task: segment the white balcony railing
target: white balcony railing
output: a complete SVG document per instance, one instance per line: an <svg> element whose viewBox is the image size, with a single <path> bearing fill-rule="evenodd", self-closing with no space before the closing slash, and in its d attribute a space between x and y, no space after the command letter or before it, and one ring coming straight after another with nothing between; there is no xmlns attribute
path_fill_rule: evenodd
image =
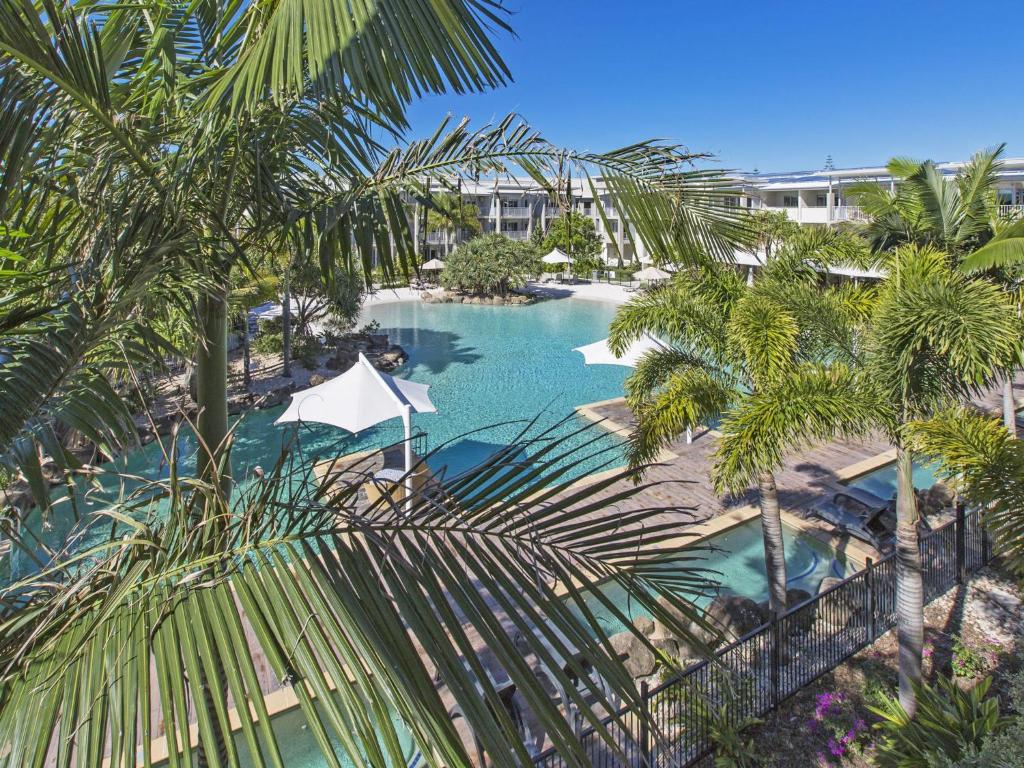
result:
<svg viewBox="0 0 1024 768"><path fill-rule="evenodd" d="M504 230L500 233L512 240L526 240L529 236L529 232L526 230Z"/></svg>
<svg viewBox="0 0 1024 768"><path fill-rule="evenodd" d="M870 217L866 214L857 206L842 205L844 206L836 206L833 210L832 221L867 221Z"/></svg>
<svg viewBox="0 0 1024 768"><path fill-rule="evenodd" d="M501 208L501 216L503 219L512 218L518 219L529 218L531 214L531 207L517 207L511 208Z"/></svg>
<svg viewBox="0 0 1024 768"><path fill-rule="evenodd" d="M1024 217L1024 205L999 205L999 216L1003 218L1013 219L1015 220Z"/></svg>

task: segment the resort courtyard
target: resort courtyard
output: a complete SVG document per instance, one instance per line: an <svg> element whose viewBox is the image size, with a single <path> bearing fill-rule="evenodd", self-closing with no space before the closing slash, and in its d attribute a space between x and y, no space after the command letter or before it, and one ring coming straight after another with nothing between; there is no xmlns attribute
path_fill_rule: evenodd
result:
<svg viewBox="0 0 1024 768"><path fill-rule="evenodd" d="M1024 21L1016 4L861 5L632 3L506 3L501 0L322 0L124 3L0 1L0 768L827 768L1019 768L1024 765L1024 424L1024 149L1013 129L1024 117L1012 83L991 77Z"/></svg>

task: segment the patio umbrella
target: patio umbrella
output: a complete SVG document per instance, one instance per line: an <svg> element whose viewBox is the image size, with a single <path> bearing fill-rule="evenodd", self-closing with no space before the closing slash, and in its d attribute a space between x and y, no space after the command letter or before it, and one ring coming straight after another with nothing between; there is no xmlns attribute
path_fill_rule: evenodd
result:
<svg viewBox="0 0 1024 768"><path fill-rule="evenodd" d="M653 267L647 267L639 271L634 274L634 279L650 281L662 280L670 278L671 276L668 272L652 266Z"/></svg>
<svg viewBox="0 0 1024 768"><path fill-rule="evenodd" d="M554 248L550 253L542 257L541 261L546 264L554 265L563 264L572 264L573 262L572 258L557 248Z"/></svg>
<svg viewBox="0 0 1024 768"><path fill-rule="evenodd" d="M631 344L621 357L616 357L610 348L606 339L573 349L583 354L586 365L619 365L634 368L641 357L650 350L663 348L662 344L649 336L645 335Z"/></svg>
<svg viewBox="0 0 1024 768"><path fill-rule="evenodd" d="M586 365L618 365L635 368L640 358L650 350L665 348L665 345L650 336L645 335L630 344L619 358L612 352L606 339L573 349L583 354ZM692 443L692 429L686 428L686 444Z"/></svg>
<svg viewBox="0 0 1024 768"><path fill-rule="evenodd" d="M290 405L274 423L313 421L331 425L355 433L393 418L402 418L405 438L404 452L406 499L411 503L412 481L410 473L412 466L411 433L411 412L424 413L437 412L427 393L429 386L394 377L380 372L360 353L356 364L344 373L322 384L292 394Z"/></svg>
<svg viewBox="0 0 1024 768"><path fill-rule="evenodd" d="M435 271L443 270L445 266L444 262L441 259L433 258L421 265L420 270Z"/></svg>

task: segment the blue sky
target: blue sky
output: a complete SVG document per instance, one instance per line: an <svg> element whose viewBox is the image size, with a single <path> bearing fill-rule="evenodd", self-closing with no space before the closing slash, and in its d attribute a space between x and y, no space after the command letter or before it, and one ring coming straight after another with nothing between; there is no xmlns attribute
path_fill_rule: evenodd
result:
<svg viewBox="0 0 1024 768"><path fill-rule="evenodd" d="M820 168L829 154L837 167L881 163L894 154L939 160L963 159L976 149L1006 141L1009 155L1024 155L1024 80L1021 76L1024 0L997 2L991 0L866 2L709 0L702 2L659 0L507 0L517 38L501 34L498 45L516 80L511 86L481 95L430 97L412 105L409 114L415 136L430 132L446 113L470 116L477 124L516 110L556 144L597 151L653 137L677 140L691 149L714 152L724 167L769 171Z"/></svg>

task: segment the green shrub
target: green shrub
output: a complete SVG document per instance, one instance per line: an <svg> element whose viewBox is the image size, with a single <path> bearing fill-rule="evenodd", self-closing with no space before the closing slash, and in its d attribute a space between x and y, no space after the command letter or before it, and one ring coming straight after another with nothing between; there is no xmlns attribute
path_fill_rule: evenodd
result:
<svg viewBox="0 0 1024 768"><path fill-rule="evenodd" d="M252 347L254 351L260 354L273 355L280 355L283 351L283 332L277 331L267 328L261 331L252 342Z"/></svg>
<svg viewBox="0 0 1024 768"><path fill-rule="evenodd" d="M1000 715L999 702L995 697L987 697L992 681L988 677L966 692L950 679L939 676L934 687L924 685L917 688L918 710L912 720L896 699L889 699L882 707L867 707L883 720L875 726L883 733L875 753L875 763L883 768L932 768L960 760L964 755L981 748L987 738L1006 729L1011 721Z"/></svg>
<svg viewBox="0 0 1024 768"><path fill-rule="evenodd" d="M443 287L450 290L458 290L481 294L505 294L511 289L521 286L532 276L540 272L541 262L536 253L527 243L515 241L496 233L479 236L458 248L445 260L445 267L440 276L440 281Z"/></svg>
<svg viewBox="0 0 1024 768"><path fill-rule="evenodd" d="M310 335L300 335L293 338L292 349L293 357L301 361L304 366L308 369L312 370L317 369L318 357L323 351L323 344L317 337Z"/></svg>
<svg viewBox="0 0 1024 768"><path fill-rule="evenodd" d="M953 642L953 650L951 665L954 676L962 678L972 679L988 673L995 665L997 661L997 655L1001 648L998 644L989 642L983 643L978 647L967 645L960 636L955 636Z"/></svg>

